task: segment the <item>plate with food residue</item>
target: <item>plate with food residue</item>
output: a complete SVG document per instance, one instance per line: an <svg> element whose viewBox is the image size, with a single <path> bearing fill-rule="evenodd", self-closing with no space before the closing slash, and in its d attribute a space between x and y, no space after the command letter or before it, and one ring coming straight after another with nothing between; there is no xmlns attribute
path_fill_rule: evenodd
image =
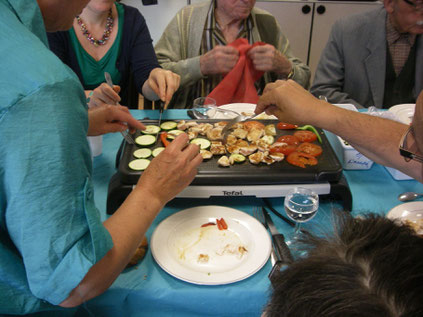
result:
<svg viewBox="0 0 423 317"><path fill-rule="evenodd" d="M193 284L212 285L219 285L233 283L244 279L254 274L262 268L268 260L271 250L271 240L266 230L261 223L247 213L231 208L220 206L201 206L183 210L172 215L162 221L155 230L152 236L150 245L153 257L162 269L174 277Z"/></svg>
<svg viewBox="0 0 423 317"><path fill-rule="evenodd" d="M418 235L423 236L423 201L417 201L413 202L409 202L401 204L391 209L388 213L387 218L394 220L396 219L402 223L407 225L414 229Z"/></svg>

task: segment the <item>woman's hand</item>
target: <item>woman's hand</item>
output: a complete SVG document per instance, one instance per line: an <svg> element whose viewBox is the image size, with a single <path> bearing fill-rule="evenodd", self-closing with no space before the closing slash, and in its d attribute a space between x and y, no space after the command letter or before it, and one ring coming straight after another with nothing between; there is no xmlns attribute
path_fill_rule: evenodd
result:
<svg viewBox="0 0 423 317"><path fill-rule="evenodd" d="M102 84L93 90L88 103L89 108L93 108L94 107L108 105L106 104L114 105L120 102L121 99L118 93L120 92L120 86L114 85L113 89L107 84L106 83L102 83Z"/></svg>
<svg viewBox="0 0 423 317"><path fill-rule="evenodd" d="M143 191L144 195L148 194L149 199L156 199L162 206L175 197L180 192L191 183L197 173L197 168L202 161L202 157L199 151L198 145L188 143L190 142L187 134L183 133L176 138L157 157L153 159L148 167L142 174L136 187Z"/></svg>
<svg viewBox="0 0 423 317"><path fill-rule="evenodd" d="M112 105L108 105L98 106L93 108L89 108L88 111L89 123L88 136L93 136L100 135L112 132L121 132L129 129L132 134L137 129L141 130L145 130L145 126L140 122L133 117L127 107L118 105Z"/></svg>
<svg viewBox="0 0 423 317"><path fill-rule="evenodd" d="M168 70L165 70L161 68L156 68L151 71L148 79L145 83L142 90L145 97L149 99L154 100L150 96L149 90L151 89L165 104L165 109L171 100L173 95L179 87L180 81L180 76Z"/></svg>

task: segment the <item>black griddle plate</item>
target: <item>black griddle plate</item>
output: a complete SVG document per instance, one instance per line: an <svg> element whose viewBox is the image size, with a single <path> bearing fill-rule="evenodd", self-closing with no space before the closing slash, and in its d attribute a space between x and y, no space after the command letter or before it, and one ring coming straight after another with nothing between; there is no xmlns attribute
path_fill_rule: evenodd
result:
<svg viewBox="0 0 423 317"><path fill-rule="evenodd" d="M222 167L218 166L217 161L221 156L214 156L209 160L204 160L199 167L197 175L191 185L254 185L287 184L301 184L338 181L342 175L342 166L337 157L324 133L321 129L317 129L322 139L322 145L323 153L317 158L319 163L315 166L308 166L304 168L297 167L290 164L285 160L269 165L264 164L256 165L251 164L248 159L243 163L233 165L229 167ZM118 170L122 183L127 184L136 184L142 172L133 170L128 167L128 163L134 159L133 152L140 147L136 145L125 143L118 164ZM282 130L276 129L277 133L275 139L284 134L292 134L297 130ZM184 120L187 121L196 121L199 123L214 123L222 120ZM152 124L157 124L159 120L141 120L145 125ZM272 123L276 125L279 121L275 120L259 120L266 125ZM152 150L157 147L162 146L160 139L150 149ZM134 139L142 133L138 131L134 136ZM316 140L314 143L319 144Z"/></svg>

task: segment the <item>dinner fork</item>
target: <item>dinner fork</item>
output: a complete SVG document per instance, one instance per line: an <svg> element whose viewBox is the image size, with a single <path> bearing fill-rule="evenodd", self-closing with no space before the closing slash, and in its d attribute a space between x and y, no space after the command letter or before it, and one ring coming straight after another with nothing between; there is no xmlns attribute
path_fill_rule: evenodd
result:
<svg viewBox="0 0 423 317"><path fill-rule="evenodd" d="M261 112L260 114L256 114L247 116L242 114L240 114L227 123L223 129L221 134L223 135L223 143L226 143L226 140L228 136L230 133L230 128L235 124L244 121L253 119L258 116L262 114Z"/></svg>
<svg viewBox="0 0 423 317"><path fill-rule="evenodd" d="M121 134L126 141L130 144L135 144L134 140L133 139L130 135L126 129L125 131L121 131ZM110 74L107 72L104 73L104 74L106 81L106 82L113 90L113 83ZM118 105L118 102L116 102L115 105Z"/></svg>

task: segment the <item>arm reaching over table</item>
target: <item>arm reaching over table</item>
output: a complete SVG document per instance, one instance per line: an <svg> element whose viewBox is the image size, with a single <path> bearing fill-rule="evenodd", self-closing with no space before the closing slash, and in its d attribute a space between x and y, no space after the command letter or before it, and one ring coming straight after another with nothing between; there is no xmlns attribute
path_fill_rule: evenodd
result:
<svg viewBox="0 0 423 317"><path fill-rule="evenodd" d="M131 115L129 110L127 107L118 105L111 105L107 105L91 108L88 110L89 126L88 132L88 136L93 136L100 135L112 132L121 132L129 129L132 134L136 129L143 130L145 129L145 126Z"/></svg>
<svg viewBox="0 0 423 317"><path fill-rule="evenodd" d="M187 186L191 183L197 172L197 167L202 161L198 146L193 144L188 145L188 137L185 133L175 139L162 153L155 158L141 176L135 188L116 212L103 223L111 235L114 243L113 248L98 262L92 267L82 281L71 293L67 299L59 305L63 307L74 307L102 293L110 286L127 264L156 216L167 202L172 199Z"/></svg>
<svg viewBox="0 0 423 317"><path fill-rule="evenodd" d="M279 81L267 85L259 101L255 112L260 113L264 111L268 114L272 114L276 116L282 121L297 124L310 124L329 131L343 138L364 155L380 164L396 168L423 183L422 167L421 163L413 160L406 162L399 152L399 144L402 137L409 127L399 122L343 109L317 99L292 80L287 81ZM416 103L416 113L412 125L412 132L407 135L407 143L412 152L423 153L422 135L423 131L421 127L423 123L423 93L421 93Z"/></svg>

